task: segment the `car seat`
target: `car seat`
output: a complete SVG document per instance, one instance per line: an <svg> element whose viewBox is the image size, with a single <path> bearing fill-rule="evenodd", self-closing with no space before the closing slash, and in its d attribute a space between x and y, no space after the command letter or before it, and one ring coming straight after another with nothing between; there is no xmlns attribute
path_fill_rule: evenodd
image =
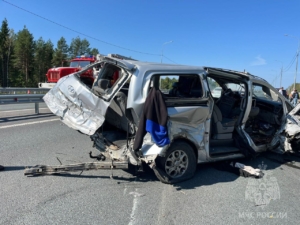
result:
<svg viewBox="0 0 300 225"><path fill-rule="evenodd" d="M213 134L212 139L231 139L232 137L232 132L234 131L234 127L236 120L237 119L233 119L225 118L223 117L221 112L218 106L216 105L214 105L212 117L212 132Z"/></svg>

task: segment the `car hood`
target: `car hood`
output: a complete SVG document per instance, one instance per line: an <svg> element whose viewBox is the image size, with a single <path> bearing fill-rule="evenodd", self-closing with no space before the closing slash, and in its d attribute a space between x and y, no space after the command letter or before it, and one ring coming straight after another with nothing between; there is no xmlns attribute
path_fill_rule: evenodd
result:
<svg viewBox="0 0 300 225"><path fill-rule="evenodd" d="M90 135L94 134L97 129L102 125L105 119L104 118L109 102L107 102L93 94L89 88L82 84L76 74L72 74L65 77L61 78L58 82L43 98L46 104L53 114L61 117L62 122L69 126L69 127L79 131L85 134Z"/></svg>

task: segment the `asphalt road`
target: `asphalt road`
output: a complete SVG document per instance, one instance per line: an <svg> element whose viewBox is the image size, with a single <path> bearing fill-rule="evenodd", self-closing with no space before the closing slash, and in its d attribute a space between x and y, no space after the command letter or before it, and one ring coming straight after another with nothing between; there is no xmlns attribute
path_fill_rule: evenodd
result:
<svg viewBox="0 0 300 225"><path fill-rule="evenodd" d="M204 165L199 165L195 177L191 180L174 185L166 185L159 182L151 170L137 177L132 171L118 170L113 171L114 179L110 178L111 170L86 171L64 175L28 177L24 176L24 168L36 165L59 165L60 161L64 164L93 161L88 156L89 151L97 152L92 146L90 138L71 129L62 124L57 117L53 116L46 110L38 116L25 108L20 109L10 108L0 111L0 164L6 166L5 171L0 171L0 224L9 225L25 224L32 225L39 224L176 224L299 224L300 216L299 212L300 158L296 156L280 156L273 153L264 154L254 159L243 159L238 161L255 168L261 164L266 165L265 175L263 179L245 178L219 168L221 163L212 163ZM261 202L261 196L265 196L269 201Z"/></svg>

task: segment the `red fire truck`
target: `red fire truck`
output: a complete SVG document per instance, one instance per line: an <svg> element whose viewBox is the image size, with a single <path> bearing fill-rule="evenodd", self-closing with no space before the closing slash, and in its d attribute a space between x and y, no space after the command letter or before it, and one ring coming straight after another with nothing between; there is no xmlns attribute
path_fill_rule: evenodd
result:
<svg viewBox="0 0 300 225"><path fill-rule="evenodd" d="M54 87L55 84L60 78L75 72L77 72L83 68L84 67L96 61L96 58L93 56L77 56L77 57L71 60L70 62L70 66L68 67L61 67L53 68L49 69L46 75L47 81L47 83L40 83L38 84L39 88L50 88ZM92 85L92 84L94 80L93 74L93 70L89 70L82 74L81 75L81 80L82 80L88 85Z"/></svg>
<svg viewBox="0 0 300 225"><path fill-rule="evenodd" d="M99 54L96 56L98 57L82 55L84 56L78 56L70 61L70 66L68 67L61 67L53 68L49 69L46 75L47 79L47 83L40 83L38 84L39 88L53 88L60 78L79 71L80 70L84 67L95 62L97 60L101 60L101 59L104 55ZM98 69L92 70L88 70L83 73L80 75L81 79L86 85L90 86L93 84L94 80L94 73L99 73L99 67ZM129 57L124 56L117 54L109 54L106 56L115 58L131 60L136 60Z"/></svg>

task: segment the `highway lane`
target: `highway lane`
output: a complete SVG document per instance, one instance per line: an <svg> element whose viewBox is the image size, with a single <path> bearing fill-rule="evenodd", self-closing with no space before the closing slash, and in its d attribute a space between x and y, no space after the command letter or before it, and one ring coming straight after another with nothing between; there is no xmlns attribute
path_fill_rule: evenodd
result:
<svg viewBox="0 0 300 225"><path fill-rule="evenodd" d="M29 104L17 104L1 105L0 108L0 129L6 128L8 127L23 126L31 124L40 123L50 121L54 121L59 120L59 118L53 114L51 112L48 108L45 103L40 103L39 106L39 114L35 114L35 106L34 102Z"/></svg>
<svg viewBox="0 0 300 225"><path fill-rule="evenodd" d="M1 144L0 149L0 164L5 165L7 170L0 172L0 200L1 204L0 217L0 224L113 224L289 224L297 224L300 218L298 207L300 196L299 192L300 176L300 159L295 156L282 157L272 153L262 155L254 159L242 159L241 162L256 168L261 164L266 165L266 172L272 173L259 180L241 177L229 172L220 170L220 163L213 163L199 166L196 175L192 180L173 185L166 185L159 182L150 170L136 178L131 171L119 170L113 171L114 179L110 179L111 171L105 170L79 172L68 175L28 177L23 176L24 167L40 164L49 165L59 165L59 160L62 164L93 161L88 156L89 151L97 152L92 146L90 138L71 129L60 122L57 117L51 117L17 121L0 123ZM271 192L266 190L271 190L278 195L272 200L263 206L256 206L254 200L245 199L247 195L252 197L251 192L259 196L271 196ZM294 164L285 164L289 161L294 161ZM4 118L0 112L0 119ZM16 126L6 126L10 124Z"/></svg>

